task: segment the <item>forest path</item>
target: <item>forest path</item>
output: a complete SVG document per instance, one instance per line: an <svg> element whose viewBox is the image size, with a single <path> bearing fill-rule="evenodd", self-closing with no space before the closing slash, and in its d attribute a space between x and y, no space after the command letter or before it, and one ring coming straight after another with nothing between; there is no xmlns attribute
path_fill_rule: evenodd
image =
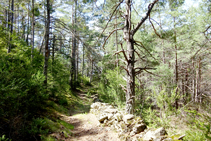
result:
<svg viewBox="0 0 211 141"><path fill-rule="evenodd" d="M90 104L91 106L93 100L92 99L87 97L86 92L76 91L77 95L78 95L82 102L81 106L77 106L72 109L75 109L70 112L70 116L62 115L60 115L60 118L65 121L73 125L75 129L71 130L72 134L72 135L67 138L63 138L60 140L71 141L120 141L119 137L118 139L118 135L115 131L111 130L107 127L102 127L98 126L99 124L99 122L94 114L89 113L90 108Z"/></svg>

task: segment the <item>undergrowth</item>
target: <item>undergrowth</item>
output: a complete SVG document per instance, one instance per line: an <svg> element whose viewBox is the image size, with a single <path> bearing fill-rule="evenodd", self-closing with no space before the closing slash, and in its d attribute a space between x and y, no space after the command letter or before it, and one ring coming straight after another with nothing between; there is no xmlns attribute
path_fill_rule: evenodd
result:
<svg viewBox="0 0 211 141"><path fill-rule="evenodd" d="M54 132L59 133L63 132L64 136L70 136L71 134L72 125L60 119L59 114L67 115L69 116L71 110L78 106L81 106L82 104L78 97L70 89L69 83L70 69L66 66L69 66L69 60L65 59L60 55L55 55L54 62L50 57L48 64L48 81L47 90L44 84L45 77L43 71L44 57L34 48L33 59L31 57L31 47L26 45L25 41L20 39L16 36L12 34L13 40L9 43L12 44L12 49L10 53L7 53L8 43L6 38L7 34L1 25L0 27L0 47L0 108L0 141L17 141L50 140L55 140L55 138L50 135ZM80 76L77 82L83 83L83 85L90 85L88 78ZM76 85L80 87L80 84Z"/></svg>

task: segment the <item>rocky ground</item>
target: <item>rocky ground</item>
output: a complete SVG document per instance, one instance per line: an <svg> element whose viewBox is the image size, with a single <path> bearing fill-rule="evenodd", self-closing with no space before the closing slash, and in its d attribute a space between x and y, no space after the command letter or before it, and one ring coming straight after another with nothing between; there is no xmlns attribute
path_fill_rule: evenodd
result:
<svg viewBox="0 0 211 141"><path fill-rule="evenodd" d="M143 121L140 117L136 117L133 115L127 114L123 111L119 111L114 107L106 103L98 102L94 101L100 101L95 98L87 98L87 95L84 93L78 92L78 95L82 101L82 107L78 107L70 108L74 111L70 111L70 116L60 114L56 115L62 120L74 126L74 129L71 129L71 135L66 136L64 132L58 133L53 133L52 136L58 140L67 141L121 141L119 140L128 141L136 141L141 140L150 141L154 140L159 141L169 141L180 140L185 136L177 136L174 138L168 136L166 131L163 127L156 129L147 129L147 127Z"/></svg>
<svg viewBox="0 0 211 141"><path fill-rule="evenodd" d="M67 141L119 141L118 136L118 135L115 131L111 130L107 127L99 127L99 123L95 115L89 113L87 114L79 114L72 116L63 116L62 119L73 125L74 125L74 129L70 132L72 132L72 136L64 140Z"/></svg>
<svg viewBox="0 0 211 141"><path fill-rule="evenodd" d="M57 116L62 120L74 126L74 129L71 130L72 135L65 136L65 134L61 132L62 133L52 133L51 137L52 136L58 140L65 141L120 141L120 139L118 137L118 133L115 131L107 127L104 127L100 126L100 123L97 118L94 114L89 113L90 106L93 102L93 99L95 98L88 98L86 94L86 93L81 92L77 92L77 94L82 101L83 102L83 106L81 107L75 107L70 109L75 109L70 111L70 116L62 115L64 114L56 113L58 114Z"/></svg>

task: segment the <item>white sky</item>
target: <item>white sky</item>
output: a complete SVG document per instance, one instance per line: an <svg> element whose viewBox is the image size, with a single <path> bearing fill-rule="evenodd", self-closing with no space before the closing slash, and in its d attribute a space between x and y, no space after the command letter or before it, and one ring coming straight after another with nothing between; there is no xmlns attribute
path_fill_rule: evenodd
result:
<svg viewBox="0 0 211 141"><path fill-rule="evenodd" d="M192 7L197 7L201 1L202 0L185 0L185 7L190 8L188 7L194 6Z"/></svg>

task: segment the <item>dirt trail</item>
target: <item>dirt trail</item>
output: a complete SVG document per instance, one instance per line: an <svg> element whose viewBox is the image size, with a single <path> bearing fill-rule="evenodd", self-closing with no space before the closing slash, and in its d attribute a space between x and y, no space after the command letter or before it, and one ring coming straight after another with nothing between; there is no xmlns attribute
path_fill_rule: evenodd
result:
<svg viewBox="0 0 211 141"><path fill-rule="evenodd" d="M64 139L64 138L61 140L70 141L120 141L119 137L118 139L118 135L115 131L111 130L107 127L100 127L97 119L94 114L89 113L89 109L91 102L91 100L87 98L85 94L83 93L78 92L79 97L82 99L84 105L80 108L75 111L72 111L71 116L61 115L60 114L61 119L73 125L75 129L71 130L72 134L70 137Z"/></svg>

